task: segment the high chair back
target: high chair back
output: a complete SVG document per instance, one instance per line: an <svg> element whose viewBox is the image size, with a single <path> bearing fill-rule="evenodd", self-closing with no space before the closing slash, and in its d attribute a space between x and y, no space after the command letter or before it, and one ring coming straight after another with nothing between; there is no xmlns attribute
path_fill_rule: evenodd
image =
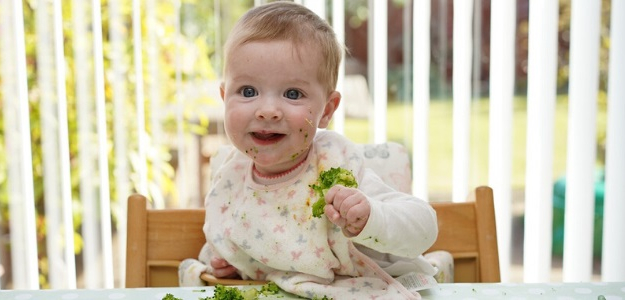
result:
<svg viewBox="0 0 625 300"><path fill-rule="evenodd" d="M204 209L148 209L146 197L139 194L133 194L128 199L128 211L126 257L126 287L139 287L178 286L178 265L184 258L196 258L206 240L202 229L204 222Z"/></svg>
<svg viewBox="0 0 625 300"><path fill-rule="evenodd" d="M184 258L196 258L206 240L202 230L205 209L147 209L147 202L144 196L136 194L128 198L128 233L126 267L126 287L145 287L178 286L178 265ZM499 259L498 254L492 190L485 185L474 190L471 200L461 203L431 203L438 216L439 234L436 243L427 251L444 250L453 255L454 265L454 282L500 282ZM242 285L250 282L217 279L206 273L201 276L209 284Z"/></svg>
<svg viewBox="0 0 625 300"><path fill-rule="evenodd" d="M444 250L452 254L454 262L454 282L500 282L500 271L493 194L492 188L485 186L480 186L473 190L466 202L457 203L445 202L431 204L437 213L439 233L436 242L428 251Z"/></svg>
<svg viewBox="0 0 625 300"><path fill-rule="evenodd" d="M205 214L203 209L148 209L146 198L136 193L128 198L128 222L126 272L126 287L178 286L178 265L184 258L196 258L205 242L205 237L202 230ZM467 202L461 203L431 203L437 213L439 230L438 239L428 251L444 250L452 254L454 266L454 282L500 282L499 262L492 188L483 185L472 191ZM381 144L361 144L366 166L374 170L386 183L400 191L411 193L411 184L412 180L409 154L403 146L397 143L390 142ZM209 284L237 285L259 283L230 280L221 280L204 273L201 277ZM216 170L232 146L223 146L211 159L211 173Z"/></svg>

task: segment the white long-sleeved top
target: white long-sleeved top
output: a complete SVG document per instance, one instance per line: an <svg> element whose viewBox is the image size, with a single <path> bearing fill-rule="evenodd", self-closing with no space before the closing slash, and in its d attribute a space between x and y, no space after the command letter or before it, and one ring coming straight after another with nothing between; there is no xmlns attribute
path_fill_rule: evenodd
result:
<svg viewBox="0 0 625 300"><path fill-rule="evenodd" d="M199 258L206 264L208 273L212 271L208 261L215 256L223 258L238 269L243 278L274 281L284 290L308 298L328 296L337 299L362 299L369 296L397 299L399 293L405 298L418 298L418 294L409 292L392 278L412 271L432 276L436 270L423 258L422 253L433 244L437 236L436 213L428 203L411 195L393 190L380 179L372 170L364 167L361 150L343 136L328 130L318 132L305 162L290 179L276 184L265 185L255 182L252 175L253 163L251 159L236 149L232 151L215 175L211 191L205 200L206 218L204 227L207 243ZM319 173L333 167L341 167L352 171L359 184L358 188L366 195L370 203L371 213L366 225L358 236L346 237L342 231L323 216L319 218L312 217L312 205L318 198L309 186L317 181Z"/></svg>

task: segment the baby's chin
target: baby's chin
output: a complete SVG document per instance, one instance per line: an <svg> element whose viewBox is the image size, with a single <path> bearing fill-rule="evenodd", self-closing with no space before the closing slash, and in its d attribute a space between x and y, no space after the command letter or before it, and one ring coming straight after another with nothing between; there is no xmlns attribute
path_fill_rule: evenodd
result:
<svg viewBox="0 0 625 300"><path fill-rule="evenodd" d="M277 166L284 165L287 170L292 166L297 164L302 161L305 160L311 148L305 148L293 152L280 154L270 150L265 151L261 151L257 153L252 153L247 155L254 161L255 165L259 167L275 168Z"/></svg>

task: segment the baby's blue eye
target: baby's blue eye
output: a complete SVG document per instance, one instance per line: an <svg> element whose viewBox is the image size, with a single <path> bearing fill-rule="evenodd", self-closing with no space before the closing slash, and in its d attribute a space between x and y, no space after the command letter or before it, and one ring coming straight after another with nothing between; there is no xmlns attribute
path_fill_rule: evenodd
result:
<svg viewBox="0 0 625 300"><path fill-rule="evenodd" d="M302 97L302 93L299 91L294 89L290 89L285 92L284 96L289 99L298 99Z"/></svg>
<svg viewBox="0 0 625 300"><path fill-rule="evenodd" d="M258 95L258 93L254 88L248 87L244 87L246 88L242 88L241 92L242 96L247 97L253 97Z"/></svg>

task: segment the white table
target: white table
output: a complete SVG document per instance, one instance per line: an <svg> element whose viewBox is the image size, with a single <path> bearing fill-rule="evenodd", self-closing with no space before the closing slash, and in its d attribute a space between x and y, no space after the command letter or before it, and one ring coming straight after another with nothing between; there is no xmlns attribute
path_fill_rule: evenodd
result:
<svg viewBox="0 0 625 300"><path fill-rule="evenodd" d="M625 282L609 283L550 283L528 284L523 283L469 284L441 284L436 287L421 292L422 299L452 299L456 300L481 299L552 299L561 300L576 299L593 300L602 299L601 295L607 300L625 300ZM212 287L206 287L192 288L175 287L171 288L144 288L122 289L108 289L104 290L92 289L62 290L0 290L0 300L80 300L85 299L94 300L125 299L129 300L148 299L160 300L168 293L185 300L197 300L201 298L212 296ZM265 299L301 299L286 295L280 297L262 298Z"/></svg>
<svg viewBox="0 0 625 300"><path fill-rule="evenodd" d="M481 299L513 299L518 300L525 299L529 300L538 299L555 299L559 300L580 299L584 299L593 300L602 299L601 296L608 300L625 300L625 282L613 283L605 283L598 282L594 283L539 283L533 284L521 283L473 284L441 284L437 287L420 292L423 299L452 299L456 300Z"/></svg>

